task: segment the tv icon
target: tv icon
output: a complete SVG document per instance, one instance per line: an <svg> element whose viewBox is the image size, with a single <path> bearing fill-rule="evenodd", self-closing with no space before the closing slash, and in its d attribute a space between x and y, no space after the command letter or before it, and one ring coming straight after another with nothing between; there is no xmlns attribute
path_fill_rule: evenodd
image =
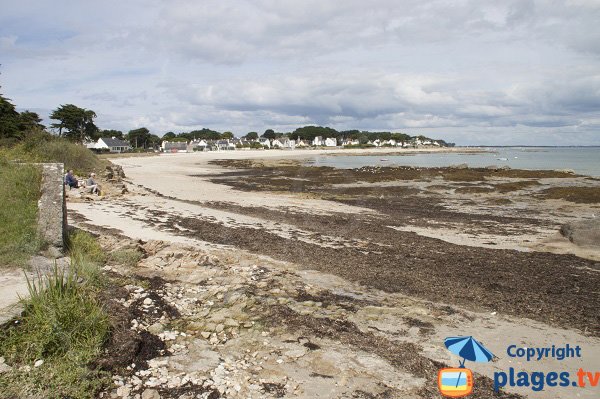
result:
<svg viewBox="0 0 600 399"><path fill-rule="evenodd" d="M454 398L466 396L472 393L473 387L473 375L471 369L461 368L445 368L438 371L438 387L441 394L445 396Z"/></svg>

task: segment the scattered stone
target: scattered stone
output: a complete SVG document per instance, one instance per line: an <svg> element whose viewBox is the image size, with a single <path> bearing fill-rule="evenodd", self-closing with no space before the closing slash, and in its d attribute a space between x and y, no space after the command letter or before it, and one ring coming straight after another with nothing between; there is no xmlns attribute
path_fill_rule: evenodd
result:
<svg viewBox="0 0 600 399"><path fill-rule="evenodd" d="M151 389L146 389L142 394L141 399L160 399L161 397L157 390Z"/></svg>
<svg viewBox="0 0 600 399"><path fill-rule="evenodd" d="M586 247L600 247L600 217L592 219L568 223L561 226L560 233L567 238L573 243L579 246Z"/></svg>
<svg viewBox="0 0 600 399"><path fill-rule="evenodd" d="M34 364L34 367L37 368L43 365L44 364L44 360L40 359L41 360L37 360Z"/></svg>

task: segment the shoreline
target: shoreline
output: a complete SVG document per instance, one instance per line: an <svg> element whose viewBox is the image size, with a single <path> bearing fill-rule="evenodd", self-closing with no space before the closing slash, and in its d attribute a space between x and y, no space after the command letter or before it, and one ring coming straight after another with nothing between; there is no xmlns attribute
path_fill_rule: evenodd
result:
<svg viewBox="0 0 600 399"><path fill-rule="evenodd" d="M298 166L298 157L281 159L279 151L237 152L205 154L169 154L157 157L119 158L112 161L124 167L129 194L95 202L69 203L70 218L76 225L102 234L115 233L149 245L165 245L163 259L155 260L152 254L135 269L136 273L164 278L175 287L219 286L233 284L253 301L274 304L251 316L276 320L276 325L260 330L232 327L238 335L221 342L220 316L225 310L193 313L195 322L188 344L220 339L209 347L223 358L248 350L255 351L253 337L269 337L269 352L291 345L303 336L324 349L291 356L270 357L261 379L280 384L281 375L308 398L313 392L352 392L362 385L370 395L382 393L373 383L379 380L398 397L431 397L428 367L413 369L410 361L454 363L443 347L443 337L467 332L484 340L494 353L502 353L508 341L550 346L562 340L581 343L585 348L584 365L591 366L600 353L599 322L593 311L595 286L598 278L597 262L566 254L574 245L562 237L562 254L551 254L543 246L534 251L528 245L541 245L539 239L557 232L557 223L575 218L587 218L591 205L544 198L545 190L566 184L595 188L598 182L560 172L502 171L442 168L420 171L414 169L346 171ZM328 356L360 360L365 352L380 366L351 371L342 363L324 369L314 365L327 363ZM494 365L477 367L477 372L490 378L495 370L512 366L503 355ZM183 260L200 252L216 258L209 269ZM257 280L238 280L236 273L245 270L265 270ZM567 398L571 392L556 390L534 394L542 398ZM402 361L392 364L375 342L381 342ZM552 363L530 365L520 363L519 367L551 371L558 366ZM511 388L509 392L534 396L527 388ZM433 236L444 233L460 240L453 243ZM396 376L397 384L384 383L388 371ZM323 378L316 375L345 375L346 380ZM582 363L563 363L560 368L575 369ZM487 398L491 392L480 391L472 397ZM182 253L181 262L167 256L171 253ZM480 389L489 383L478 379ZM579 275L564 281L565 274Z"/></svg>

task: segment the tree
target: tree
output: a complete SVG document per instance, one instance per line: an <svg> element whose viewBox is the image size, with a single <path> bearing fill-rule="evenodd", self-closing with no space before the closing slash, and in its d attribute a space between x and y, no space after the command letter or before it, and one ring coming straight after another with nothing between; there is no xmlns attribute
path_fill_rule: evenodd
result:
<svg viewBox="0 0 600 399"><path fill-rule="evenodd" d="M275 132L271 129L266 129L263 135L263 137L270 139L272 139L276 138L276 136Z"/></svg>
<svg viewBox="0 0 600 399"><path fill-rule="evenodd" d="M156 135L152 134L150 134L148 138L148 142L154 150L155 149L156 149L162 141L161 138Z"/></svg>
<svg viewBox="0 0 600 399"><path fill-rule="evenodd" d="M191 132L188 134L191 138L195 139L216 140L220 139L221 138L221 134L217 131L212 130L210 129L204 128L200 130L195 130Z"/></svg>
<svg viewBox="0 0 600 399"><path fill-rule="evenodd" d="M245 138L248 140L254 140L258 139L258 133L256 132L250 132L246 134Z"/></svg>
<svg viewBox="0 0 600 399"><path fill-rule="evenodd" d="M163 135L162 140L166 140L167 141L171 140L176 137L176 134L173 132L168 132Z"/></svg>
<svg viewBox="0 0 600 399"><path fill-rule="evenodd" d="M20 122L19 126L21 131L44 130L45 126L41 124L42 120L37 113L27 110L20 113Z"/></svg>
<svg viewBox="0 0 600 399"><path fill-rule="evenodd" d="M223 133L222 132L221 138L224 139L233 139L234 137L233 133L228 131Z"/></svg>
<svg viewBox="0 0 600 399"><path fill-rule="evenodd" d="M111 130L103 130L99 131L98 136L101 137L112 137L123 140L124 136L122 131L110 129Z"/></svg>
<svg viewBox="0 0 600 399"><path fill-rule="evenodd" d="M130 143L133 147L138 148L143 147L141 148L146 148L150 140L150 133L148 129L144 127L136 129L129 131L127 136Z"/></svg>
<svg viewBox="0 0 600 399"><path fill-rule="evenodd" d="M92 120L97 117L94 111L78 107L72 104L65 104L67 105L62 105L52 112L50 119L58 120L58 123L54 123L50 126L59 130L59 136L63 136L75 142L82 142L87 138L94 137L99 130Z"/></svg>
<svg viewBox="0 0 600 399"><path fill-rule="evenodd" d="M15 110L15 106L10 102L10 100L4 97L0 93L0 138L4 139L7 138L18 138L20 134L20 117L19 113Z"/></svg>
<svg viewBox="0 0 600 399"><path fill-rule="evenodd" d="M300 138L307 140L312 140L318 136L336 138L340 137L340 133L334 129L328 127L314 126L305 126L295 130L290 136L293 140Z"/></svg>

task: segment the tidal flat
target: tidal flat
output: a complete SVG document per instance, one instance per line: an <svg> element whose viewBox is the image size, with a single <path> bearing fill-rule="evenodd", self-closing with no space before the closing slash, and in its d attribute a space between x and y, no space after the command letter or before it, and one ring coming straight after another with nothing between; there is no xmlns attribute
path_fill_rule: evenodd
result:
<svg viewBox="0 0 600 399"><path fill-rule="evenodd" d="M150 378L156 373L179 375L184 360L201 368L185 371L196 388L222 390L229 397L438 397L434 373L440 367L457 363L442 345L446 335L474 335L498 357L493 363L476 366L477 387L473 397L490 398L492 372L516 365L506 354L508 344L546 346L566 342L581 344L583 359L517 365L525 370L538 371L593 369L600 352L599 279L600 259L597 247L576 245L558 231L564 224L593 220L600 208L597 179L562 171L535 171L500 168L462 168L367 167L347 170L304 165L310 150L293 157L285 152L237 152L231 153L162 155L157 157L113 159L124 168L128 193L99 201L71 201L68 206L72 224L97 233L109 252L123 245L142 247L143 259L129 269L112 269L113 273L168 280L167 288L147 294L179 309L180 315L148 320L143 310L136 320L136 328L160 332L163 324L167 355L157 356L133 376L122 375L125 386L140 378L142 387L155 384L162 396L181 392ZM532 394L528 387L516 387L492 397L515 398ZM535 393L535 397L571 397L569 389ZM227 383L220 380L221 370L229 371ZM593 397L591 390L582 390L582 397ZM172 340L173 330L186 333ZM133 294L141 289L129 287Z"/></svg>

